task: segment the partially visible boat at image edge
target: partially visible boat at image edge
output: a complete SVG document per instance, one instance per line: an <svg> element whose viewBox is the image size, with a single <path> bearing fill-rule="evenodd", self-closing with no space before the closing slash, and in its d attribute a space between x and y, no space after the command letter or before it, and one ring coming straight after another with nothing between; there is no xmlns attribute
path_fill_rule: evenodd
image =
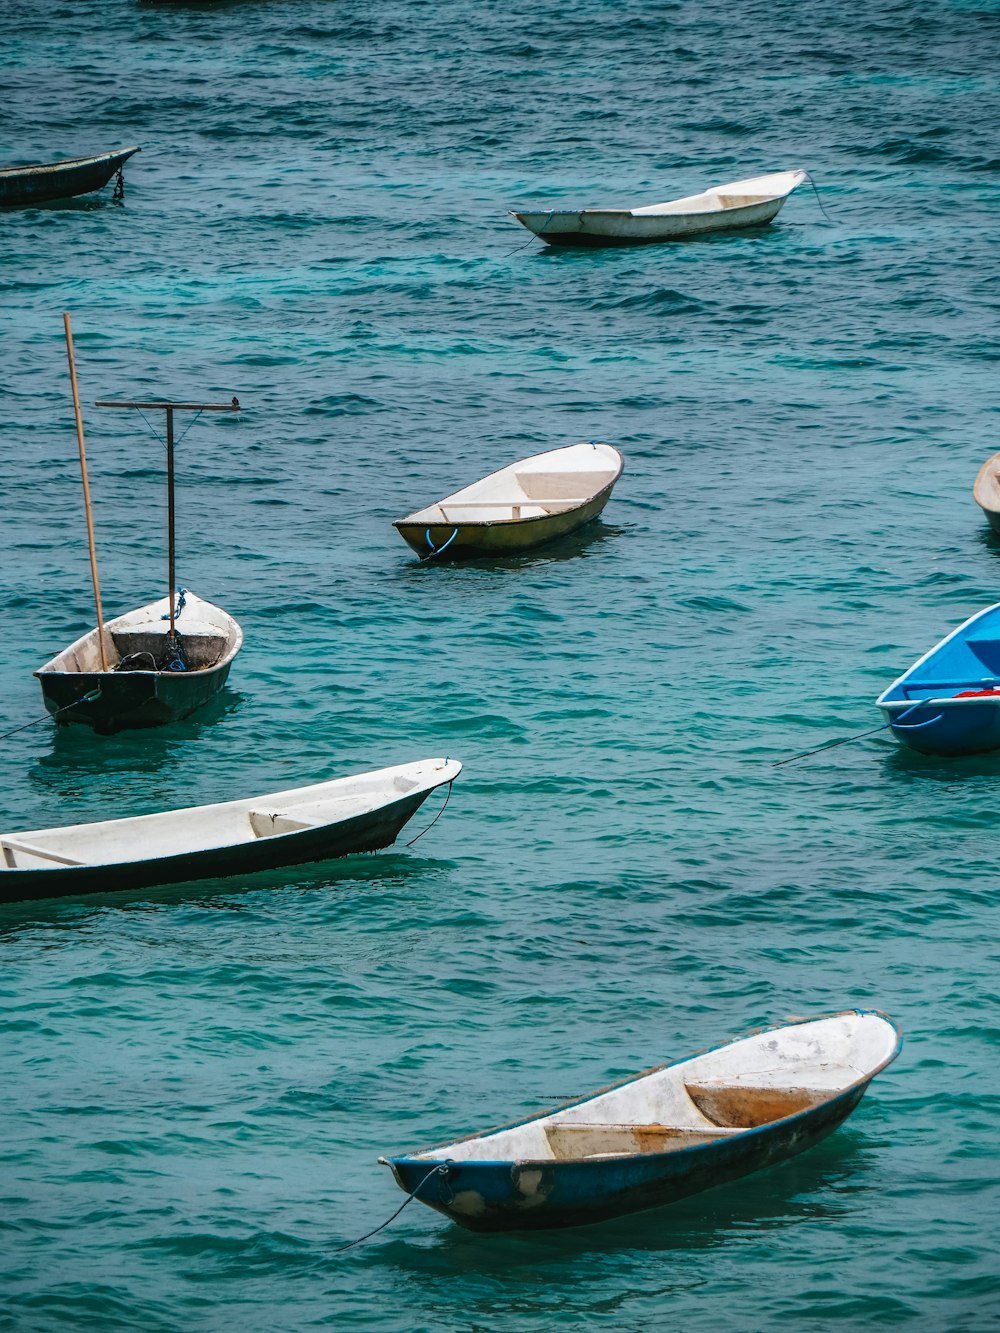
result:
<svg viewBox="0 0 1000 1333"><path fill-rule="evenodd" d="M881 694L876 702L897 740L908 747L923 754L951 757L1000 750L1000 602L975 613L920 658Z"/></svg>
<svg viewBox="0 0 1000 1333"><path fill-rule="evenodd" d="M125 149L89 157L73 158L46 164L0 167L0 207L16 207L75 197L99 190L119 171L130 157L141 150L137 145Z"/></svg>
<svg viewBox="0 0 1000 1333"><path fill-rule="evenodd" d="M973 491L974 499L983 511L993 532L1000 535L1000 452L992 455L980 468L975 481Z"/></svg>
<svg viewBox="0 0 1000 1333"><path fill-rule="evenodd" d="M463 765L457 760L434 758L278 792L220 803L103 821L0 835L0 902L10 902L130 889L238 875L327 860L388 847L432 791L456 779Z"/></svg>
<svg viewBox="0 0 1000 1333"><path fill-rule="evenodd" d="M579 210L511 210L511 215L546 244L557 246L596 247L648 244L682 240L704 234L766 225L776 217L789 194L807 177L803 170L789 170L713 186L700 194L653 205L631 208L587 208Z"/></svg>
<svg viewBox="0 0 1000 1333"><path fill-rule="evenodd" d="M850 1010L834 1015L777 1026L675 1063L659 1066L552 1111L408 1156L383 1158L401 1189L465 1228L483 1232L579 1226L661 1206L781 1162L813 1146L837 1128L857 1106L875 1075L897 1058L903 1040L889 1018L874 1011Z"/></svg>

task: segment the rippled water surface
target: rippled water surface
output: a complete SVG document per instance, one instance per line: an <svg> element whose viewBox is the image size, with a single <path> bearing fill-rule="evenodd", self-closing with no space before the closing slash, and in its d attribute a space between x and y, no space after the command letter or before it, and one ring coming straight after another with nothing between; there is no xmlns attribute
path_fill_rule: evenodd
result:
<svg viewBox="0 0 1000 1333"><path fill-rule="evenodd" d="M93 623L61 312L74 316L106 611L117 614L165 591L163 451L138 417L93 409L96 397L241 398L240 418L202 417L179 447L179 578L238 617L248 637L221 705L172 729L100 739L40 723L6 738L0 828L36 828L252 794L436 754L465 762L446 814L415 847L256 880L0 908L3 1033L0 1327L19 1330L638 1330L989 1329L1000 1323L997 757L940 762L901 752L884 734L778 769L774 760L879 725L873 697L950 626L999 596L1000 551L970 497L975 470L997 445L998 7L993 3L682 3L261 0L143 6L127 0L1 4L3 161L41 161L139 143L122 205L101 195L0 217L3 554L0 730L43 712L33 669ZM482 1239L415 1205L363 1247L334 1251L387 1218L403 1198L375 1159L509 1119L763 1024L858 1005L891 1013L907 1044L843 1130L789 1164L662 1211L576 1232ZM517 457L592 437L620 446L627 469L599 526L532 556L459 566L418 565L389 521ZM813 173L769 229L647 250L549 252L505 215L515 205L650 203L747 175L802 165ZM441 807L436 795L410 827L418 833Z"/></svg>

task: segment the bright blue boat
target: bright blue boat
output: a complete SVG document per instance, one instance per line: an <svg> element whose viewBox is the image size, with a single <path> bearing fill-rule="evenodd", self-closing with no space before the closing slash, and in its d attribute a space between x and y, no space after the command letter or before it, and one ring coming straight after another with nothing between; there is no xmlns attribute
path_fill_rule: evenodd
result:
<svg viewBox="0 0 1000 1333"><path fill-rule="evenodd" d="M661 1066L552 1111L408 1157L381 1158L404 1191L468 1229L481 1232L578 1226L667 1204L782 1161L810 1147L838 1127L860 1101L872 1078L898 1055L902 1040L892 1021L873 1011L852 1011L768 1029L685 1060Z"/></svg>
<svg viewBox="0 0 1000 1333"><path fill-rule="evenodd" d="M1000 604L995 604L972 616L916 662L884 691L876 702L899 742L924 754L951 756L988 752L1000 748Z"/></svg>

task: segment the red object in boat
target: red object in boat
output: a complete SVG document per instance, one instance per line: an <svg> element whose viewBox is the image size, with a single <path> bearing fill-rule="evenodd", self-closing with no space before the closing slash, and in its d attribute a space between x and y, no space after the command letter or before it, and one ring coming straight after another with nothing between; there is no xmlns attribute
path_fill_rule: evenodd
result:
<svg viewBox="0 0 1000 1333"><path fill-rule="evenodd" d="M959 693L951 697L958 699L961 698L984 697L995 697L1000 694L1000 690L992 689L982 690L972 690Z"/></svg>

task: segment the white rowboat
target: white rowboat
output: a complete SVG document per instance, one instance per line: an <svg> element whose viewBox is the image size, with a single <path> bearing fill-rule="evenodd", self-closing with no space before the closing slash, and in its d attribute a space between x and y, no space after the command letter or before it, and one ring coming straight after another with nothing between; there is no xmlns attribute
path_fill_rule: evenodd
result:
<svg viewBox="0 0 1000 1333"><path fill-rule="evenodd" d="M512 216L547 244L584 247L644 244L680 240L708 233L758 226L771 222L781 209L786 198L807 176L803 170L790 170L718 185L699 194L667 202L630 209L585 209L574 211L512 211Z"/></svg>
<svg viewBox="0 0 1000 1333"><path fill-rule="evenodd" d="M435 758L283 791L221 803L107 821L0 835L0 902L126 889L227 876L325 860L386 847L434 789L455 779L463 766L456 760Z"/></svg>
<svg viewBox="0 0 1000 1333"><path fill-rule="evenodd" d="M401 1188L470 1230L484 1231L575 1226L659 1206L746 1175L803 1151L837 1128L861 1100L872 1078L898 1056L902 1039L892 1022L877 1012L852 1010L822 1018L785 1024L723 1045L699 1055L653 1069L550 1112L543 1112L517 1124L473 1135L405 1157L385 1159Z"/></svg>
<svg viewBox="0 0 1000 1333"><path fill-rule="evenodd" d="M612 445L592 441L554 450L518 461L394 523L401 536L420 556L449 559L508 554L536 547L568 533L597 517L605 506L624 466L621 455Z"/></svg>

